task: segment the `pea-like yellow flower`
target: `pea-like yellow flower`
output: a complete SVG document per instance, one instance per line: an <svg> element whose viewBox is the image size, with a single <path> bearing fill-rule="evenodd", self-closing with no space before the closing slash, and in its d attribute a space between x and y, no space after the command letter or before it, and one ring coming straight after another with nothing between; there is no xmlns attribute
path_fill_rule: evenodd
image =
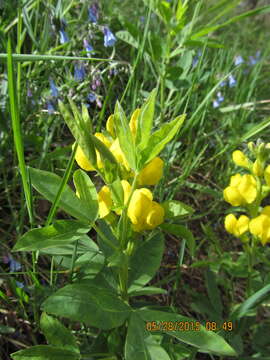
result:
<svg viewBox="0 0 270 360"><path fill-rule="evenodd" d="M118 138L114 140L110 147L110 150L114 156L117 161L125 167L127 171L131 170L128 162L121 148L119 143L119 139Z"/></svg>
<svg viewBox="0 0 270 360"><path fill-rule="evenodd" d="M79 166L86 171L94 171L96 170L86 156L80 146L78 146L75 156L75 159ZM107 147L109 148L111 146L111 142L110 141L104 134L98 132L93 135L96 137ZM100 154L96 149L97 165L98 169L104 168L103 167L103 165ZM73 148L74 146L76 144L73 144Z"/></svg>
<svg viewBox="0 0 270 360"><path fill-rule="evenodd" d="M129 125L131 132L134 138L136 136L138 121L138 119L141 109L137 108L133 113L130 120Z"/></svg>
<svg viewBox="0 0 270 360"><path fill-rule="evenodd" d="M237 175L232 176L230 181L230 185L224 189L223 193L225 201L229 202L233 206L239 206L247 204L251 204L257 197L257 186L255 178L252 175L246 174L242 176L239 174L235 174Z"/></svg>
<svg viewBox="0 0 270 360"><path fill-rule="evenodd" d="M257 161L256 159L252 167L252 169L253 173L257 176L262 176L264 172L263 166L260 160L257 159Z"/></svg>
<svg viewBox="0 0 270 360"><path fill-rule="evenodd" d="M121 180L122 188L123 186L124 198L124 206L127 203L131 192L131 186L127 180Z"/></svg>
<svg viewBox="0 0 270 360"><path fill-rule="evenodd" d="M141 185L156 185L159 181L161 179L163 172L164 163L162 159L158 157L156 157L152 160L143 168L138 177L138 184Z"/></svg>
<svg viewBox="0 0 270 360"><path fill-rule="evenodd" d="M128 216L132 222L132 226L134 231L139 232L145 230L150 230L156 227L161 224L164 220L164 216L165 212L162 206L153 200L153 197L151 191L145 188L141 188L134 191L128 209Z"/></svg>
<svg viewBox="0 0 270 360"><path fill-rule="evenodd" d="M110 134L114 139L116 135L115 134L115 129L114 118L113 114L111 115L110 115L106 123L106 129Z"/></svg>
<svg viewBox="0 0 270 360"><path fill-rule="evenodd" d="M152 205L151 209L148 214L146 219L146 223L147 229L152 229L163 223L164 219L165 212L163 207L161 205L154 201L152 201Z"/></svg>
<svg viewBox="0 0 270 360"><path fill-rule="evenodd" d="M243 152L239 150L237 150L232 153L232 158L235 164L241 167L243 167L247 168L249 166L249 162L247 158Z"/></svg>
<svg viewBox="0 0 270 360"><path fill-rule="evenodd" d="M79 166L86 171L95 171L95 169L90 162L84 153L80 146L78 146L76 151L75 158L76 161ZM74 147L75 143L73 146Z"/></svg>
<svg viewBox="0 0 270 360"><path fill-rule="evenodd" d="M263 210L260 215L250 221L249 225L249 229L252 234L258 237L263 245L264 245L268 242L270 242L270 206L266 206Z"/></svg>
<svg viewBox="0 0 270 360"><path fill-rule="evenodd" d="M265 170L264 173L264 177L267 185L270 186L270 165L268 165Z"/></svg>
<svg viewBox="0 0 270 360"><path fill-rule="evenodd" d="M109 187L105 185L105 186L102 187L98 194L99 212L99 214L100 218L103 218L109 214L112 206L112 200L110 191Z"/></svg>
<svg viewBox="0 0 270 360"><path fill-rule="evenodd" d="M236 218L234 214L230 214L225 217L225 221L224 223L226 231L234 235L234 236L239 237L248 231L249 225L249 219L247 216L243 215L240 216L239 219Z"/></svg>

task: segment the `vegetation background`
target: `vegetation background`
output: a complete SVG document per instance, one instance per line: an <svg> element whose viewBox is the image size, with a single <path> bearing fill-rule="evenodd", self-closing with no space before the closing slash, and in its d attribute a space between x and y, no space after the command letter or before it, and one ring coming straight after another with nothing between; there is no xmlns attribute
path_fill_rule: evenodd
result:
<svg viewBox="0 0 270 360"><path fill-rule="evenodd" d="M51 206L28 186L26 165L63 175L69 160L73 139L58 111L57 100L65 101L70 96L77 104L86 103L96 131L102 129L118 98L128 114L141 105L151 90L158 86L158 99L156 109L156 127L182 113L187 112L185 124L175 141L166 147L162 157L166 163L165 176L155 190L158 201L166 199L178 199L192 206L196 211L188 219L188 226L194 237L194 249L183 253L182 240L176 236L167 236L166 249L160 270L152 283L167 289L167 295L152 296L153 303L178 309L183 314L204 321L214 321L221 314L225 320L230 309L245 300L247 259L240 241L225 232L223 224L225 214L230 212L222 196L222 191L234 170L230 155L234 149L245 149L247 142L261 139L268 142L270 118L269 79L269 1L251 1L219 0L187 1L187 10L175 35L172 34L173 20L169 9L177 9L178 1L153 1L152 8L147 0L98 1L95 13L88 8L97 3L84 0L16 0L0 2L0 136L1 140L0 163L0 229L1 233L0 254L0 353L2 359L10 359L11 353L29 346L46 342L38 327L39 305L50 292L65 282L67 275L60 269L50 270L50 260L43 255L35 265L30 253L11 254L11 250L19 236L32 227L44 224ZM269 319L269 303L265 300L262 306L252 308L241 329L236 329L230 340L244 356L240 359L270 359ZM254 292L269 284L270 251L267 245L260 249L252 280L252 287ZM15 59L17 105L8 90L6 53L8 36L14 53L18 54ZM90 330L78 324L72 328L83 341ZM195 355L184 345L177 359L193 359ZM213 356L199 354L197 359L218 358ZM248 18L239 16L248 12ZM90 60L79 60L87 56Z"/></svg>

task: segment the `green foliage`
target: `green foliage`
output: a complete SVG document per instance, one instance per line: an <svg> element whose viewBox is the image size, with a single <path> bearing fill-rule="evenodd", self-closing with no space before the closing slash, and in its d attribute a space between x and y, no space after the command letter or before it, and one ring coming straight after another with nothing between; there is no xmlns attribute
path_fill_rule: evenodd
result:
<svg viewBox="0 0 270 360"><path fill-rule="evenodd" d="M87 233L90 229L90 227L78 221L68 220L59 220L52 225L46 226L42 228L33 229L24 234L18 241L12 251L33 251L51 248L61 246L75 241L81 238L83 234Z"/></svg>
<svg viewBox="0 0 270 360"><path fill-rule="evenodd" d="M51 359L60 360L75 360L80 359L80 355L77 353L72 351L66 350L61 347L50 346L42 345L37 345L32 347L31 347L17 352L12 354L11 355L13 360L30 360L28 359L37 360L53 360Z"/></svg>
<svg viewBox="0 0 270 360"><path fill-rule="evenodd" d="M66 286L59 290L47 299L45 301L42 305L42 309L47 312L59 316L66 317L75 321L80 321L92 326L102 329L110 329L122 325L129 315L130 311L130 307L117 296L117 293L113 293L111 289L99 286L99 283L91 280L87 280L87 283L76 283Z"/></svg>
<svg viewBox="0 0 270 360"><path fill-rule="evenodd" d="M60 208L61 208L69 214L78 219L87 223L91 223L96 220L97 216L97 206L91 207L89 212L89 205L82 200L80 200L70 188L67 184L63 190L59 203ZM55 174L42 170L31 168L29 170L32 186L49 201L53 202L59 188L61 184L61 178ZM92 199L93 203L96 199Z"/></svg>

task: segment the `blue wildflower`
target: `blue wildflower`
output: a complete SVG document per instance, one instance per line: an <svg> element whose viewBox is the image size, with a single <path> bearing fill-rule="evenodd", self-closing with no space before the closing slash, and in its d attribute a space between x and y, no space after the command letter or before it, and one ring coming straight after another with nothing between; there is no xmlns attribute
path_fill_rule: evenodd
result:
<svg viewBox="0 0 270 360"><path fill-rule="evenodd" d="M219 86L222 87L226 86L226 81L222 81Z"/></svg>
<svg viewBox="0 0 270 360"><path fill-rule="evenodd" d="M87 97L88 101L91 103L95 102L96 100L96 94L92 93L89 93Z"/></svg>
<svg viewBox="0 0 270 360"><path fill-rule="evenodd" d="M109 27L105 26L103 30L104 34L104 46L106 47L110 47L114 46L114 45L116 41L116 39L113 33L110 31Z"/></svg>
<svg viewBox="0 0 270 360"><path fill-rule="evenodd" d="M234 62L235 66L236 66L240 65L244 63L244 60L242 56L241 55L237 55L239 56L236 56Z"/></svg>
<svg viewBox="0 0 270 360"><path fill-rule="evenodd" d="M51 96L54 97L58 97L59 93L59 92L56 86L54 81L51 79L48 81L50 82Z"/></svg>
<svg viewBox="0 0 270 360"><path fill-rule="evenodd" d="M26 285L22 282L16 281L16 286L19 288L24 288L25 286Z"/></svg>
<svg viewBox="0 0 270 360"><path fill-rule="evenodd" d="M233 87L236 86L237 81L236 80L233 76L233 75L230 74L228 78L229 87Z"/></svg>
<svg viewBox="0 0 270 360"><path fill-rule="evenodd" d="M49 115L50 113L50 115L54 113L55 111L53 104L49 101L47 103L47 110Z"/></svg>
<svg viewBox="0 0 270 360"><path fill-rule="evenodd" d="M220 104L219 104L218 100L214 100L213 103L213 108L215 108L219 107Z"/></svg>
<svg viewBox="0 0 270 360"><path fill-rule="evenodd" d="M10 272L15 272L20 270L21 268L22 267L20 263L15 260L14 259L11 255L8 256L9 260L9 264Z"/></svg>
<svg viewBox="0 0 270 360"><path fill-rule="evenodd" d="M60 43L63 44L68 42L69 40L68 36L64 30L62 29L59 30L60 38Z"/></svg>
<svg viewBox="0 0 270 360"><path fill-rule="evenodd" d="M82 65L75 65L74 72L74 78L75 80L81 82L79 81L83 81L86 75L84 66Z"/></svg>
<svg viewBox="0 0 270 360"><path fill-rule="evenodd" d="M89 43L85 38L83 41L83 43L84 47L87 52L87 56L90 57L91 55L90 53L94 51L93 47Z"/></svg>
<svg viewBox="0 0 270 360"><path fill-rule="evenodd" d="M249 65L251 66L255 66L253 65L257 64L260 59L261 51L257 51L255 55L256 56L249 56Z"/></svg>
<svg viewBox="0 0 270 360"><path fill-rule="evenodd" d="M220 91L217 93L217 99L219 102L220 103L224 101L224 97Z"/></svg>
<svg viewBox="0 0 270 360"><path fill-rule="evenodd" d="M217 93L217 97L213 102L213 108L215 108L219 107L222 102L224 101L224 97L220 91Z"/></svg>
<svg viewBox="0 0 270 360"><path fill-rule="evenodd" d="M88 9L88 13L89 21L93 23L97 23L99 16L99 8L97 3L95 3L91 5Z"/></svg>

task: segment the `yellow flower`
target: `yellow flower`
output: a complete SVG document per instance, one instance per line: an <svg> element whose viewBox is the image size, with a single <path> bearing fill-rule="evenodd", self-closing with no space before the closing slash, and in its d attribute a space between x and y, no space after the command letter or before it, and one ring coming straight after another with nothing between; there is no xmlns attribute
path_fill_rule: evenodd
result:
<svg viewBox="0 0 270 360"><path fill-rule="evenodd" d="M242 235L247 231L248 231L249 225L249 219L247 216L243 215L240 216L238 220L237 219L234 214L230 214L225 217L225 223L224 223L226 231L236 236L236 237L240 237Z"/></svg>
<svg viewBox="0 0 270 360"><path fill-rule="evenodd" d="M75 158L76 161L79 166L86 171L95 171L95 169L90 162L84 153L80 146L78 146L76 151ZM74 145L73 146L74 148Z"/></svg>
<svg viewBox="0 0 270 360"><path fill-rule="evenodd" d="M128 181L124 180L122 180L121 183L123 188L124 194L124 205L126 204L129 198L131 191L131 186Z"/></svg>
<svg viewBox="0 0 270 360"><path fill-rule="evenodd" d="M266 182L269 187L270 185L270 165L268 165L265 170L264 173L264 177Z"/></svg>
<svg viewBox="0 0 270 360"><path fill-rule="evenodd" d="M152 205L152 201L153 197L151 191L145 188L140 188L142 189L136 189L133 194L128 208L128 216L133 224L144 224L147 216L150 210Z"/></svg>
<svg viewBox="0 0 270 360"><path fill-rule="evenodd" d="M234 206L238 206L247 204L251 204L257 197L257 186L255 178L251 175L246 174L242 176L239 174L235 174L237 175L232 176L230 181L230 185L224 189L223 193L225 201L229 203Z"/></svg>
<svg viewBox="0 0 270 360"><path fill-rule="evenodd" d="M136 136L137 129L138 119L141 109L137 108L139 109L136 109L133 113L131 117L131 119L129 123L129 125L131 132L134 137Z"/></svg>
<svg viewBox="0 0 270 360"><path fill-rule="evenodd" d="M138 177L138 184L141 185L155 185L158 183L162 176L164 163L162 159L158 157L157 157L152 160L143 168Z"/></svg>
<svg viewBox="0 0 270 360"><path fill-rule="evenodd" d="M152 205L151 209L148 214L146 220L146 224L148 229L152 229L163 223L164 219L164 216L165 212L162 206L156 202L154 201L152 201Z"/></svg>
<svg viewBox="0 0 270 360"><path fill-rule="evenodd" d="M97 138L108 148L111 146L111 142L110 141L104 134L98 132L93 135ZM100 153L96 150L97 161L97 165L98 169L102 169L104 166L104 165L101 158Z"/></svg>
<svg viewBox="0 0 270 360"><path fill-rule="evenodd" d="M106 123L106 130L110 133L113 138L115 138L115 127L113 114L111 115L110 115Z"/></svg>
<svg viewBox="0 0 270 360"><path fill-rule="evenodd" d="M102 187L98 194L99 212L99 214L100 218L103 218L109 214L112 206L112 200L110 191L109 187L105 185L105 186Z"/></svg>
<svg viewBox="0 0 270 360"><path fill-rule="evenodd" d="M263 167L261 162L257 159L254 163L252 168L253 172L256 176L262 176L264 172Z"/></svg>
<svg viewBox="0 0 270 360"><path fill-rule="evenodd" d="M243 152L239 150L237 150L232 153L232 158L235 164L242 167L247 167L249 166L249 162L247 158Z"/></svg>
<svg viewBox="0 0 270 360"><path fill-rule="evenodd" d="M255 218L250 221L249 225L249 229L252 234L258 237L263 245L264 245L268 242L270 242L270 222L269 209L266 209L265 213L262 212L262 214Z"/></svg>
<svg viewBox="0 0 270 360"><path fill-rule="evenodd" d="M118 138L114 140L110 147L110 150L114 156L117 161L125 167L128 172L130 169L130 167L123 152L122 151L119 143L119 139Z"/></svg>
<svg viewBox="0 0 270 360"><path fill-rule="evenodd" d="M151 191L145 188L141 188L134 191L128 209L128 216L132 222L132 226L134 231L139 232L145 230L150 230L156 227L161 224L164 220L164 215L165 213L163 207L159 204L157 202L153 201L153 197Z"/></svg>

